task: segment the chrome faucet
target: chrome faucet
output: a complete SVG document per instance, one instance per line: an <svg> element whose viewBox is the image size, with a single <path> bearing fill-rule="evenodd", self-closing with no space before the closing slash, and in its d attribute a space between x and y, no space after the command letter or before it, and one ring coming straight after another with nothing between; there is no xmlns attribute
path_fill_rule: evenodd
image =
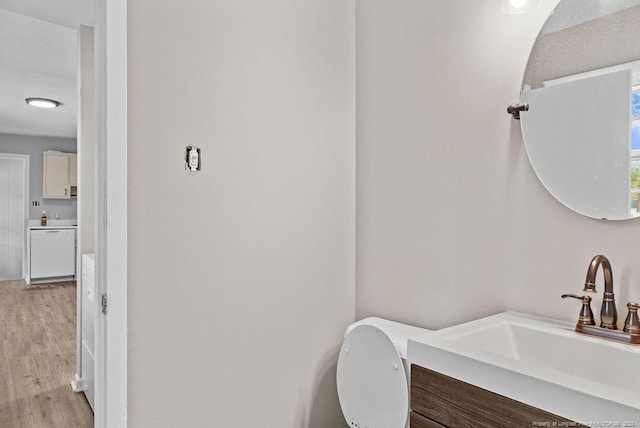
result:
<svg viewBox="0 0 640 428"><path fill-rule="evenodd" d="M583 291L596 293L596 275L600 266L602 267L604 277L605 287L600 315L601 319L600 327L608 329L617 330L617 311L615 302L615 298L613 290L613 279L611 266L609 260L603 255L596 255L591 261L587 273Z"/></svg>

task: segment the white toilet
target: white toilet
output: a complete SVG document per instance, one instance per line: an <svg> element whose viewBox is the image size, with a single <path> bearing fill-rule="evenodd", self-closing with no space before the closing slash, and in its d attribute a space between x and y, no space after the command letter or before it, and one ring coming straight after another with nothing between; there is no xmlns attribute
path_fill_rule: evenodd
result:
<svg viewBox="0 0 640 428"><path fill-rule="evenodd" d="M406 428L409 424L409 368L406 362L408 339L429 332L428 330L383 319L371 317L364 319L349 326L346 331L337 366L337 387L339 399L343 414L350 428Z"/></svg>

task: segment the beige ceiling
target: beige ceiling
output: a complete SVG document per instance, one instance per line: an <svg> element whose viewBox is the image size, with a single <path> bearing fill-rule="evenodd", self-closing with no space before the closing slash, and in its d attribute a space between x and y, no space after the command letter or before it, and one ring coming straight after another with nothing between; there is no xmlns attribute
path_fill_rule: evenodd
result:
<svg viewBox="0 0 640 428"><path fill-rule="evenodd" d="M14 1L0 0L0 133L76 138L77 113L77 34L76 29L81 24L93 24L93 0L24 0ZM57 109L38 109L27 105L24 100L28 97L41 97L55 99L63 104Z"/></svg>
<svg viewBox="0 0 640 428"><path fill-rule="evenodd" d="M541 35L547 34L559 31L590 21L597 19L640 4L640 0L562 0L556 8L541 31Z"/></svg>

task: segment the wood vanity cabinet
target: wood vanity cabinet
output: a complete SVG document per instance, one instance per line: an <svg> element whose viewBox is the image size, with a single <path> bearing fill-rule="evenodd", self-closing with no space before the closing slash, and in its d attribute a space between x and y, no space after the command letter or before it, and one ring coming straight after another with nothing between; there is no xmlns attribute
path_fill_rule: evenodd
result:
<svg viewBox="0 0 640 428"><path fill-rule="evenodd" d="M412 411L410 414L410 428L446 428L445 426L438 423L430 419Z"/></svg>
<svg viewBox="0 0 640 428"><path fill-rule="evenodd" d="M583 427L564 418L466 383L416 365L411 365L411 407L410 424L411 428L456 428L460 427L469 428L501 428L558 426Z"/></svg>

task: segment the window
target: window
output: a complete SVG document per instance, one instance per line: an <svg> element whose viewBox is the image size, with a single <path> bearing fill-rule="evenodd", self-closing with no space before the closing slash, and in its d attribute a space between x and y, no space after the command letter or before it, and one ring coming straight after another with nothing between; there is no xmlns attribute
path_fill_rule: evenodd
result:
<svg viewBox="0 0 640 428"><path fill-rule="evenodd" d="M631 128L631 167L630 171L631 202L631 214L638 214L640 211L638 204L640 192L640 85L632 87L632 99L631 112L632 117Z"/></svg>

